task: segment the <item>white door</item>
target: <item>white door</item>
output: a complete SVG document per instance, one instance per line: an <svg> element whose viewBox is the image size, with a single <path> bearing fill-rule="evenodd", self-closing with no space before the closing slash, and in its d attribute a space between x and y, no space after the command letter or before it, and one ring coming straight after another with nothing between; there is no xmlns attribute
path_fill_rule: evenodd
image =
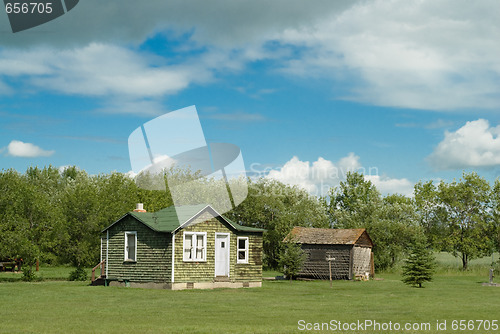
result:
<svg viewBox="0 0 500 334"><path fill-rule="evenodd" d="M224 276L229 277L229 234L216 234L215 237L215 276Z"/></svg>

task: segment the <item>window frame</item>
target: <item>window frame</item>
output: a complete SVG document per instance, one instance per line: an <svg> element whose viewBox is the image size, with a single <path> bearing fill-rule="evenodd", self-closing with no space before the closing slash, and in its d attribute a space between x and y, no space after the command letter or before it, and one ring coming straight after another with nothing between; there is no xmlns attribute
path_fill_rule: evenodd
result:
<svg viewBox="0 0 500 334"><path fill-rule="evenodd" d="M137 237L137 231L126 231L125 233L124 252L124 262L137 262ZM135 244L134 255L134 259L131 259L129 255L131 255L128 253L130 253L128 249L128 236L130 235L134 235L135 237Z"/></svg>
<svg viewBox="0 0 500 334"><path fill-rule="evenodd" d="M237 242L236 249L237 255L236 253L237 263L240 264L248 264L249 262L249 237L237 237ZM239 259L239 255L240 251L243 251L245 255L245 258L243 259ZM240 240L245 240L245 248L240 248Z"/></svg>
<svg viewBox="0 0 500 334"><path fill-rule="evenodd" d="M207 260L206 253L207 255L207 232L183 232L183 246L182 250L183 258L183 262L206 262ZM196 255L197 253L196 250L196 244L197 236L200 236L201 234L203 242L202 249L202 257L197 259ZM190 252L191 258L186 258L186 242L188 235L191 239L191 245Z"/></svg>

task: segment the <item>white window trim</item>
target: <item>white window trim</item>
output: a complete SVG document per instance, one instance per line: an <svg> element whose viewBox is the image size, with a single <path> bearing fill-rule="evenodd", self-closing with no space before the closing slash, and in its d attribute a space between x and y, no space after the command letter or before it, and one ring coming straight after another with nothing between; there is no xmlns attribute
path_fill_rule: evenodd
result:
<svg viewBox="0 0 500 334"><path fill-rule="evenodd" d="M246 264L248 263L249 255L249 238L247 237L237 237L237 247L236 245L237 251L236 257L237 259L237 263L241 263ZM239 241L243 239L244 240L246 240L244 249L239 248ZM241 251L244 250L245 252L245 259L241 260L239 258L239 252Z"/></svg>
<svg viewBox="0 0 500 334"><path fill-rule="evenodd" d="M205 232L184 232L183 235L183 250L182 248L183 260L185 262L206 262L207 240L207 233ZM203 238L203 246L202 257L201 259L195 258L196 254L195 247L194 249L193 245L196 245L196 236L197 236L202 234ZM187 258L186 259L185 246L187 236L191 236L191 253L192 257L191 259Z"/></svg>
<svg viewBox="0 0 500 334"><path fill-rule="evenodd" d="M124 255L124 261L133 262L137 262L137 250L138 246L137 241L137 232L135 231L127 231L125 232ZM134 235L135 237L135 249L134 260L131 259L127 257L128 239L128 235Z"/></svg>

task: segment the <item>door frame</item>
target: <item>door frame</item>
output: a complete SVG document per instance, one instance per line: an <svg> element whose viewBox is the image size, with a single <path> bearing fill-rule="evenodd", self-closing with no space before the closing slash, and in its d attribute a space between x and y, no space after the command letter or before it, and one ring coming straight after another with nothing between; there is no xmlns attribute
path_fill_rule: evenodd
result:
<svg viewBox="0 0 500 334"><path fill-rule="evenodd" d="M214 241L215 245L214 250L214 277L217 277L217 251L218 247L217 242L217 236L223 236L227 237L226 239L227 243L227 247L225 247L227 256L227 269L226 267L227 272L227 276L218 276L221 277L230 277L230 233L215 232L215 237Z"/></svg>

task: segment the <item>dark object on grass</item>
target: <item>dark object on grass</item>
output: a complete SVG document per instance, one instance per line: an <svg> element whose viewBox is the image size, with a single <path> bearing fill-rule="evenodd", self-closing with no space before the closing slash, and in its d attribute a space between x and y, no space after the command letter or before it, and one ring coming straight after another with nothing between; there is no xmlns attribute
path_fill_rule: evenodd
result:
<svg viewBox="0 0 500 334"><path fill-rule="evenodd" d="M1 259L0 262L0 271L4 271L9 270L13 272L16 271L20 271L23 261L22 259L16 259L18 258L12 259L6 258L8 259Z"/></svg>

